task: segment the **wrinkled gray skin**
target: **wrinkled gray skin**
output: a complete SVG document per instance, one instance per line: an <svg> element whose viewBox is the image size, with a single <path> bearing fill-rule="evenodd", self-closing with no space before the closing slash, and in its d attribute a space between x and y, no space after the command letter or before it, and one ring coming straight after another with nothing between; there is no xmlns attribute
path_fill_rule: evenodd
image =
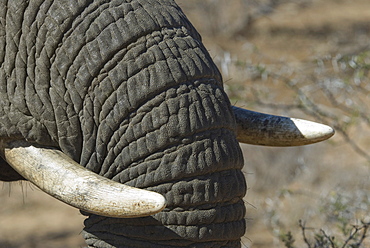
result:
<svg viewBox="0 0 370 248"><path fill-rule="evenodd" d="M43 145L57 147L85 167L117 182L161 193L167 199L167 208L154 216L131 219L118 219L89 215L85 222L84 237L90 247L240 247L240 238L245 232L245 207L242 199L246 191L246 184L241 169L243 165L242 153L235 137L235 121L228 98L223 90L222 79L219 72L201 41L201 37L176 4L172 0L62 1L12 1L0 1L0 138L23 139ZM2 160L0 167L0 179L6 181L23 179Z"/></svg>

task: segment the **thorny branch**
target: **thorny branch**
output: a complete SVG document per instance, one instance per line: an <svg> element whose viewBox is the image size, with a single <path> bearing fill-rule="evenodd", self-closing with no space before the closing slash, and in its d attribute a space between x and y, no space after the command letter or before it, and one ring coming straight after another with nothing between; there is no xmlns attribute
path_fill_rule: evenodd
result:
<svg viewBox="0 0 370 248"><path fill-rule="evenodd" d="M302 233L303 239L308 248L311 248L310 242L308 240L306 236L306 229L305 225L302 220L299 220L299 225L302 231Z"/></svg>
<svg viewBox="0 0 370 248"><path fill-rule="evenodd" d="M302 220L299 220L299 226L302 232L302 236L304 241L308 248L324 247L328 247L329 244L331 248L344 248L348 247L355 248L360 248L364 241L367 236L367 233L370 226L370 222L362 222L362 225L353 225L349 235L343 243L342 245L338 245L338 244L334 242L335 238L336 237L328 235L323 229L320 229L321 235L316 235L314 243L307 238L306 230L316 231L315 229L306 227ZM358 235L361 231L361 236L359 239Z"/></svg>

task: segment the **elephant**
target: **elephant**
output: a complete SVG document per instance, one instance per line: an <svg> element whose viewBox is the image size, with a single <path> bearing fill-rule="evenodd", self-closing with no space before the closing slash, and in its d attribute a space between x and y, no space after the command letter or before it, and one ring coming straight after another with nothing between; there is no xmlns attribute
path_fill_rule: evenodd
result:
<svg viewBox="0 0 370 248"><path fill-rule="evenodd" d="M244 218L246 211L243 200L247 187L242 170L244 162L239 142L261 145L283 146L308 144L324 140L334 135L334 130L328 126L307 121L257 113L232 106L223 88L222 76L202 42L201 36L173 0L55 0L30 0L26 1L0 1L0 154L0 181L29 180L49 194L79 209L86 218L82 234L89 247L238 247L247 227Z"/></svg>

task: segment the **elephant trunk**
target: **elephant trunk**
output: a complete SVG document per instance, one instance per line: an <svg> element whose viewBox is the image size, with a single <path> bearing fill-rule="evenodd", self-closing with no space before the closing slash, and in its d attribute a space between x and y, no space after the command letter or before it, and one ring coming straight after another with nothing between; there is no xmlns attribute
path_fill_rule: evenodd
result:
<svg viewBox="0 0 370 248"><path fill-rule="evenodd" d="M76 20L56 51L55 60L52 69L58 77L53 82L53 100L57 101L62 96L71 100L70 106L66 106L68 116L76 117L82 128L74 133L66 127L64 119L57 122L59 133L67 135L65 139L59 137L59 144L62 150L74 158L83 166L107 178L127 185L160 193L165 197L167 205L163 211L152 216L132 219L119 219L90 215L85 222L84 236L90 247L171 247L192 246L207 247L240 246L240 237L245 233L245 208L242 199L246 191L246 183L242 172L243 156L235 136L236 122L229 101L223 89L221 76L207 51L202 44L200 36L173 1L136 0L132 1L113 1L108 4L91 4ZM81 137L81 152L74 148L77 137ZM87 40L86 44L75 44L75 40ZM76 59L66 63L71 57ZM57 83L65 77L65 82Z"/></svg>
<svg viewBox="0 0 370 248"><path fill-rule="evenodd" d="M143 86L132 88L131 95L127 96L136 108L132 110L119 121L119 125L111 131L107 126L114 125L109 118L97 128L106 131L107 141L101 141L90 156L82 156L81 163L88 161L87 167L108 178L127 185L160 193L165 197L167 206L163 211L152 216L132 219L116 219L92 215L85 221L84 238L91 247L150 247L228 247L240 247L240 237L245 233L245 207L242 199L246 191L246 183L242 172L243 162L242 153L235 136L236 122L228 99L222 88L220 75L205 50L192 37L181 38L175 37L162 42L172 43L165 57L170 56L165 63L158 61L148 71L131 78L128 83L136 82L136 87L147 80L149 90L142 91ZM187 42L186 52L180 46L181 42ZM171 56L177 49L179 57L175 58ZM150 98L142 92L154 92ZM173 33L172 29L165 32Z"/></svg>
<svg viewBox="0 0 370 248"><path fill-rule="evenodd" d="M167 202L167 207L163 211L152 216L132 219L117 219L91 215L85 222L85 229L83 234L88 244L92 247L152 247L236 247L240 246L240 237L245 233L245 207L242 199L246 191L245 177L241 171L243 164L242 154L234 133L235 122L226 97L223 92L208 79L202 79L201 81L187 82L179 87L188 90L187 94L182 93L175 96L174 100L165 100L152 107L144 106L138 109L132 122L136 124L128 128L120 140L130 139L127 134L133 132L137 138L128 142L127 147L122 149L122 153L129 153L130 146L140 143L145 144L150 153L146 158L140 158L136 153L131 164L124 166L120 163L116 168L114 162L104 174L116 181L162 194ZM158 131L153 127L152 132L143 127L159 125L154 121L155 117L163 121ZM187 103L185 108L181 106L181 102ZM171 114L160 111L171 110ZM149 110L145 115L140 113ZM181 91L170 89L165 94L169 91Z"/></svg>

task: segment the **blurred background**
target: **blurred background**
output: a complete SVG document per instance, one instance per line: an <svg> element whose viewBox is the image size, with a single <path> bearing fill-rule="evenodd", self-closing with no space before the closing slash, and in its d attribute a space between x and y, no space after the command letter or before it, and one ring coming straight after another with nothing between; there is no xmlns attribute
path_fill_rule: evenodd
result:
<svg viewBox="0 0 370 248"><path fill-rule="evenodd" d="M318 144L291 148L271 148L258 146L242 145L245 161L245 174L248 185L248 192L245 200L247 208L247 232L243 239L243 247L259 248L328 247L370 247L370 242L366 235L370 220L369 210L370 206L370 85L369 80L370 58L370 1L365 0L179 0L177 2L200 33L206 46L223 75L226 91L234 105L261 112L307 119L323 123L335 127L336 135L329 140ZM83 247L84 243L79 234L83 227L83 218L78 211L58 202L27 183L0 183L0 247L14 248L45 247Z"/></svg>

